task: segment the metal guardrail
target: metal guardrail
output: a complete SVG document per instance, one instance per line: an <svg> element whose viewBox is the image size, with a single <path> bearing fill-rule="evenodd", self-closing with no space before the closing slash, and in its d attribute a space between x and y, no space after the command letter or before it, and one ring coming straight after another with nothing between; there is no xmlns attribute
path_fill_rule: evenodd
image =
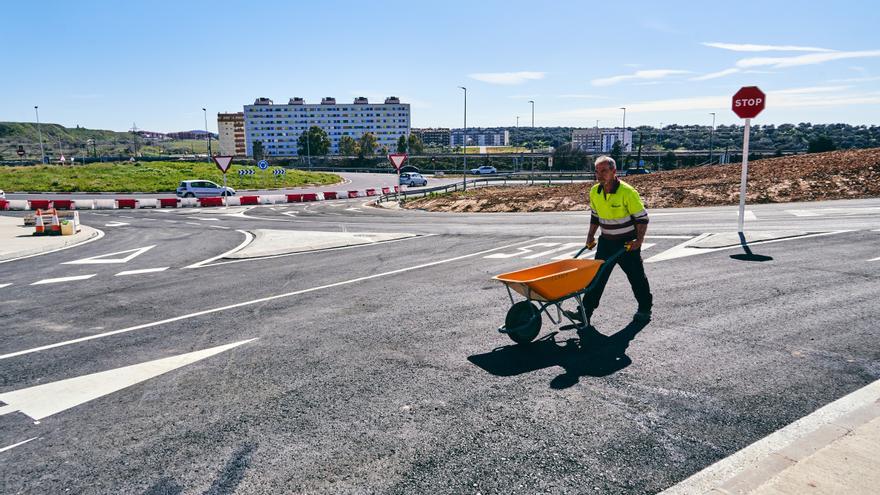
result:
<svg viewBox="0 0 880 495"><path fill-rule="evenodd" d="M509 182L518 185L550 184L564 182L573 183L577 181L584 181L595 180L595 175L591 173L517 173L513 174L501 174L464 180L450 184L424 188L413 191L403 191L382 195L376 199L376 203L405 200L409 198L418 198L437 193L444 194L461 190L465 190L465 187L486 187L500 182L502 186L507 186Z"/></svg>

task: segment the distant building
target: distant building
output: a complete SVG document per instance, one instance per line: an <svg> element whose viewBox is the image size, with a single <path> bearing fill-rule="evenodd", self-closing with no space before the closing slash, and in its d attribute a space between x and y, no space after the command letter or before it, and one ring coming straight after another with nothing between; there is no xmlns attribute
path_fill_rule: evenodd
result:
<svg viewBox="0 0 880 495"><path fill-rule="evenodd" d="M340 104L332 97L324 97L320 104L306 104L304 99L298 97L290 98L288 104L276 104L269 98L257 98L253 105L244 106L244 125L247 156L253 156L253 142L262 141L265 156L274 157L292 157L298 154L298 140L301 134L314 125L326 131L331 143L329 153L338 154L340 139L345 135L357 140L368 131L377 137L377 148L385 146L390 152L395 150L400 136L408 136L410 131L410 106L393 96L385 99L383 104L370 104L367 98L359 97L349 104Z"/></svg>
<svg viewBox="0 0 880 495"><path fill-rule="evenodd" d="M194 139L203 140L207 139L207 132L203 130L190 130L192 131L172 132L166 134L169 138L179 140L190 140ZM211 133L212 138L216 138L215 134Z"/></svg>
<svg viewBox="0 0 880 495"><path fill-rule="evenodd" d="M219 141L219 154L226 156L231 156L242 157L246 156L245 124L243 111L235 113L218 113L217 118Z"/></svg>
<svg viewBox="0 0 880 495"><path fill-rule="evenodd" d="M503 128L467 128L467 146L509 146L509 131ZM449 145L454 147L464 145L465 129L451 129L450 135Z"/></svg>
<svg viewBox="0 0 880 495"><path fill-rule="evenodd" d="M574 146L588 153L609 153L612 149L615 142L620 141L623 152L632 152L632 131L615 128L611 129L607 128L587 128L585 129L574 129L572 132L572 142Z"/></svg>
<svg viewBox="0 0 880 495"><path fill-rule="evenodd" d="M420 128L422 129L412 128L412 134L418 137L424 145L449 146L450 140L450 128Z"/></svg>

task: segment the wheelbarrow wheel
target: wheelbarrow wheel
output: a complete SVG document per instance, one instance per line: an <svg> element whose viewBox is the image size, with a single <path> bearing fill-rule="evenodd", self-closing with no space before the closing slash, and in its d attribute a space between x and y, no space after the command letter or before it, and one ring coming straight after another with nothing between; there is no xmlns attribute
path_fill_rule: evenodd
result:
<svg viewBox="0 0 880 495"><path fill-rule="evenodd" d="M519 344L525 344L530 342L539 334L542 324L542 320L540 311L535 305L528 301L521 301L512 305L507 314L505 321L506 333L513 341Z"/></svg>

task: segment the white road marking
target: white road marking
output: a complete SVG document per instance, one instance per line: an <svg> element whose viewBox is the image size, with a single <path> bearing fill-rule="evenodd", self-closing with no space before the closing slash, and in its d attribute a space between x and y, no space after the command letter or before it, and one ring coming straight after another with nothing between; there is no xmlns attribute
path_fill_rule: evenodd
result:
<svg viewBox="0 0 880 495"><path fill-rule="evenodd" d="M566 243L561 245L561 247L557 247L552 249L534 254L524 257L524 259L533 259L549 255L561 251L575 248L579 248L583 247L583 243L573 242L575 243ZM578 251L574 251L575 254Z"/></svg>
<svg viewBox="0 0 880 495"><path fill-rule="evenodd" d="M190 216L186 217L186 218L198 220L213 221L220 221L220 219L219 218L209 217L204 217L198 216L200 217Z"/></svg>
<svg viewBox="0 0 880 495"><path fill-rule="evenodd" d="M698 493L715 493L714 488L720 487L724 482L747 470L757 469L770 456L792 446L799 440L823 427L836 426L843 429L852 429L852 424L845 417L850 414L880 400L880 379L833 402L757 441L726 458L721 460L662 492L661 495L684 495ZM843 420L841 425L835 424L839 420Z"/></svg>
<svg viewBox="0 0 880 495"><path fill-rule="evenodd" d="M98 274L90 274L88 275L83 275L66 277L49 279L45 279L35 282L29 285L40 285L58 283L73 281L84 280L91 278Z"/></svg>
<svg viewBox="0 0 880 495"><path fill-rule="evenodd" d="M237 251L241 249L248 244L254 239L254 235L249 232L241 230L236 230L236 231L245 235L245 240L241 244L234 248L217 256L192 264L182 268L182 269L197 268L221 258L222 258L229 254Z"/></svg>
<svg viewBox="0 0 880 495"><path fill-rule="evenodd" d="M110 216L109 214L97 213L91 213L92 215L99 216Z"/></svg>
<svg viewBox="0 0 880 495"><path fill-rule="evenodd" d="M661 216L674 216L685 215L702 214L706 214L706 211L688 211L684 212L653 212L649 214L650 217ZM727 211L720 211L719 213L730 215L738 215L738 210L731 210ZM745 210L745 214L744 217L748 219L751 215L751 219L755 219L752 210Z"/></svg>
<svg viewBox="0 0 880 495"><path fill-rule="evenodd" d="M359 213L363 213L362 212L360 208L346 208L347 211L351 211Z"/></svg>
<svg viewBox="0 0 880 495"><path fill-rule="evenodd" d="M146 252L155 247L155 245L151 245L145 247L128 250L90 257L78 260L61 263L62 264L118 264L125 263ZM132 253L127 256L120 258L112 258L125 253Z"/></svg>
<svg viewBox="0 0 880 495"><path fill-rule="evenodd" d="M33 257L52 253L64 250L81 246L100 239L104 237L105 233L98 229L94 230L99 234L92 238L77 244L66 246L56 249L43 252L10 259L0 261L0 264L6 263L14 261Z"/></svg>
<svg viewBox="0 0 880 495"><path fill-rule="evenodd" d="M785 210L786 212L796 216L812 217L817 216L847 216L867 214L880 211L880 207L855 207L849 208L831 207L829 208L799 209Z"/></svg>
<svg viewBox="0 0 880 495"><path fill-rule="evenodd" d="M750 210L746 210L744 213L744 220L747 221L755 221L758 219L757 218L754 213Z"/></svg>
<svg viewBox="0 0 880 495"><path fill-rule="evenodd" d="M230 227L214 225L209 225L209 227L214 228L224 229L229 230L230 228Z"/></svg>
<svg viewBox="0 0 880 495"><path fill-rule="evenodd" d="M2 288L12 285L12 283L3 283L5 284L0 284L0 288Z"/></svg>
<svg viewBox="0 0 880 495"><path fill-rule="evenodd" d="M0 448L0 453L14 448L27 443L36 439L41 438L39 437L34 437L24 441L16 443L17 444L10 445L6 447Z"/></svg>
<svg viewBox="0 0 880 495"><path fill-rule="evenodd" d="M813 217L822 216L822 214L814 210L784 210L785 212L798 217Z"/></svg>
<svg viewBox="0 0 880 495"><path fill-rule="evenodd" d="M123 226L130 225L129 223L121 222L113 221L115 222L112 222L105 224L105 227L118 227Z"/></svg>
<svg viewBox="0 0 880 495"><path fill-rule="evenodd" d="M122 218L134 219L136 217L124 215L120 215L121 219Z"/></svg>
<svg viewBox="0 0 880 495"><path fill-rule="evenodd" d="M170 267L160 267L158 268L154 268L134 270L124 271L115 274L115 276L135 275L136 274L152 273L164 271Z"/></svg>
<svg viewBox="0 0 880 495"><path fill-rule="evenodd" d="M96 373L58 381L0 394L0 399L8 405L0 406L0 416L17 411L37 421L87 402L118 391L168 372L199 361L257 339L250 339L203 350Z"/></svg>
<svg viewBox="0 0 880 495"><path fill-rule="evenodd" d="M183 222L187 225L199 226L203 226L203 224L192 222Z"/></svg>
<svg viewBox="0 0 880 495"><path fill-rule="evenodd" d="M878 258L875 258L867 260L868 261L876 261L880 260L880 257L876 257ZM2 287L1 285L0 287Z"/></svg>
<svg viewBox="0 0 880 495"><path fill-rule="evenodd" d="M737 244L732 246L728 246L716 248L693 248L688 246L711 235L711 233L706 233L684 242L669 249L646 260L645 263L651 263L702 254L731 249L742 249L741 245ZM750 246L760 245L772 243L803 239L822 236L833 235L852 231L850 230L842 230L839 231L810 234L797 237L789 237L778 239L749 243Z"/></svg>
<svg viewBox="0 0 880 495"><path fill-rule="evenodd" d="M524 241L464 255L375 274L342 281L326 285L303 289L210 309L153 322L60 342L0 355L1 360L41 351L70 345L115 335L158 326L165 324L252 305L262 304L269 301L296 296L302 294L353 284L364 281L403 273L483 255L491 252L509 248L528 242L534 242L535 238ZM238 231L250 236L250 234L243 231ZM223 257L221 255L212 259ZM206 260L203 264L212 260Z"/></svg>
<svg viewBox="0 0 880 495"><path fill-rule="evenodd" d="M171 223L178 223L178 221L174 220L163 220L164 222Z"/></svg>
<svg viewBox="0 0 880 495"><path fill-rule="evenodd" d="M505 253L497 253L483 257L489 259L503 259L517 257L533 252L532 248L539 247L551 247L556 246L560 243L552 242L550 243L538 243L530 245L517 248L517 251L513 252Z"/></svg>

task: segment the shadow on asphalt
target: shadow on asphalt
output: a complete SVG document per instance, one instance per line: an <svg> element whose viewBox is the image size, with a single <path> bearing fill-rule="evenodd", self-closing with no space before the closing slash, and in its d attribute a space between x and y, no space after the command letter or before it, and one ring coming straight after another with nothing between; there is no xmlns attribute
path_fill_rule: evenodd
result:
<svg viewBox="0 0 880 495"><path fill-rule="evenodd" d="M552 389L564 389L577 384L581 376L601 377L610 375L626 367L632 362L625 352L632 340L648 323L633 321L621 330L610 336L605 336L592 327L578 332L578 339L570 338L563 341L556 341L559 332L553 332L538 340L526 345L513 345L497 348L487 353L468 356L469 361L495 376L513 376L554 366L561 366L566 371L549 382Z"/></svg>
<svg viewBox="0 0 880 495"><path fill-rule="evenodd" d="M774 259L772 257L753 253L748 244L743 233L741 232L739 233L740 241L741 245L744 251L744 254L740 254L730 255L730 258L741 261L756 261L758 262L771 261Z"/></svg>

